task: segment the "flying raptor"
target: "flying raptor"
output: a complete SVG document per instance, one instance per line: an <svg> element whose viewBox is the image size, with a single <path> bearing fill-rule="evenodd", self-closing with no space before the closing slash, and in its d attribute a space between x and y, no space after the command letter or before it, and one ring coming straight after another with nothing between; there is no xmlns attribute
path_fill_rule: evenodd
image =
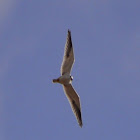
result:
<svg viewBox="0 0 140 140"><path fill-rule="evenodd" d="M81 112L80 99L78 95L74 89L71 83L72 83L73 77L70 75L73 64L75 60L74 59L74 52L72 43L71 34L70 30L68 30L67 40L66 41L64 55L62 63L60 73L61 71L61 76L59 78L55 79L53 79L53 83L58 83L62 84L64 91L69 102L77 120L80 126L81 128L83 124L82 121L82 117Z"/></svg>

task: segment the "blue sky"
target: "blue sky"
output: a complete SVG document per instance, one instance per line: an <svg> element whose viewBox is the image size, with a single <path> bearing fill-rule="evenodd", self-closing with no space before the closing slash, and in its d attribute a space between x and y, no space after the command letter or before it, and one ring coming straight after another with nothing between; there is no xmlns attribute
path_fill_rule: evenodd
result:
<svg viewBox="0 0 140 140"><path fill-rule="evenodd" d="M70 0L72 1L58 0L48 1L44 0L40 1L36 0L32 1L26 0L1 0L0 3L0 140L48 140L65 139L69 140L74 139L87 140L85 139L98 140L140 140L140 61L140 1L120 0L116 1L112 0ZM67 32L69 28L72 34L72 38L75 54L75 63L71 74L74 76L73 85L80 96L82 106L83 128L79 127L68 102L65 96L61 85L52 83L52 79L60 76L60 67L63 55Z"/></svg>

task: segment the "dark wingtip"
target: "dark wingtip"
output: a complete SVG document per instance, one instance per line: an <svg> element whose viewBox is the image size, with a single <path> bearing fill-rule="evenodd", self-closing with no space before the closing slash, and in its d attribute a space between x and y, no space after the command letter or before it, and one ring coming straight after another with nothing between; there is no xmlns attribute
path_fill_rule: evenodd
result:
<svg viewBox="0 0 140 140"><path fill-rule="evenodd" d="M66 52L67 59L68 58L71 51L72 45L71 33L69 29L68 30L67 39L66 43L67 49L66 47L67 51L66 50L67 54Z"/></svg>
<svg viewBox="0 0 140 140"><path fill-rule="evenodd" d="M76 115L78 117L76 117L79 125L82 129L83 124L82 121L81 111L73 99L72 102L72 103L75 109Z"/></svg>
<svg viewBox="0 0 140 140"><path fill-rule="evenodd" d="M82 122L78 125L82 128L83 125Z"/></svg>
<svg viewBox="0 0 140 140"><path fill-rule="evenodd" d="M70 35L71 32L68 28L68 32Z"/></svg>
<svg viewBox="0 0 140 140"><path fill-rule="evenodd" d="M78 122L80 127L82 128L83 125L82 120L81 118Z"/></svg>

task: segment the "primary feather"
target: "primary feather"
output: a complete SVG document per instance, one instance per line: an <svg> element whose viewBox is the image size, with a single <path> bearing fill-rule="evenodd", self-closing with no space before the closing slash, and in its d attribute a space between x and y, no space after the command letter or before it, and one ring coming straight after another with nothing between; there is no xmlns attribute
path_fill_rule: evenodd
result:
<svg viewBox="0 0 140 140"><path fill-rule="evenodd" d="M63 61L61 67L61 75L64 75L66 73L70 74L72 67L72 66L74 62L74 57L73 48L71 36L71 32L68 30L67 40L66 41L64 54Z"/></svg>
<svg viewBox="0 0 140 140"><path fill-rule="evenodd" d="M68 99L74 114L75 114L77 120L80 126L82 127L82 121L81 110L80 99L76 92L72 86L73 85L69 84L67 85L63 85L64 90L66 95Z"/></svg>

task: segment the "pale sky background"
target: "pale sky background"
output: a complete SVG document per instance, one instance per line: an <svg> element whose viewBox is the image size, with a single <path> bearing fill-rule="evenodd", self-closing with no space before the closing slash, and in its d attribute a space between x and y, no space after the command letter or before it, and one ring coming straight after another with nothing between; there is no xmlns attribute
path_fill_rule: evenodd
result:
<svg viewBox="0 0 140 140"><path fill-rule="evenodd" d="M86 0L54 0L50 1L44 0L40 1L36 0L32 1L28 0L1 0L0 3L0 140L140 140L140 0ZM72 34L72 38L75 54L75 62L72 73L74 77L73 84L81 99L82 108L83 128L79 127L68 102L65 96L61 85L52 83L52 79L60 76L60 67L62 60L67 33L68 28Z"/></svg>

